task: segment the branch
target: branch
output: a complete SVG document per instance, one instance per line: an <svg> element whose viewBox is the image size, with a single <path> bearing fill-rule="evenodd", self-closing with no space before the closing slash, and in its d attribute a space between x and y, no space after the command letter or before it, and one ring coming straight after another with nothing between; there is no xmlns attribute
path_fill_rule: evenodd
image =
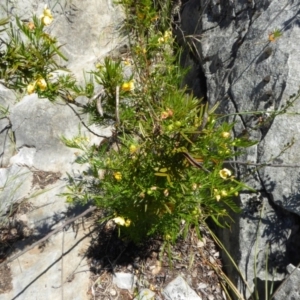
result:
<svg viewBox="0 0 300 300"><path fill-rule="evenodd" d="M85 123L80 116L76 111L70 104L71 103L66 102L66 105L70 107L73 111L77 117L78 117L83 126L90 132L96 136L103 138L108 138L108 136L102 135L100 135L90 129Z"/></svg>
<svg viewBox="0 0 300 300"><path fill-rule="evenodd" d="M68 220L62 225L52 231L44 237L37 241L27 248L10 258L0 264L0 267L8 264L24 254L35 247L48 239L53 235L61 230L66 226L72 223L78 219L95 210L97 208L94 206L92 206L79 215L73 218Z"/></svg>

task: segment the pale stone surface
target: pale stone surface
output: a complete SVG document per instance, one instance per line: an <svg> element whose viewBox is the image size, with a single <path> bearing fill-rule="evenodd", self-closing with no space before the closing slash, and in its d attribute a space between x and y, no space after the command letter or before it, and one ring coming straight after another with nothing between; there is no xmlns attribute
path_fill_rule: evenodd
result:
<svg viewBox="0 0 300 300"><path fill-rule="evenodd" d="M16 149L21 150L21 154L27 153L26 161L30 166L40 170L57 172L58 171L67 171L69 166L75 159L74 150L66 147L59 138L64 135L68 138L78 135L79 129L79 119L67 105L55 103L52 103L46 99L39 99L36 94L24 97L19 103L12 108L10 119L12 123L12 128L15 134L16 142ZM27 148L31 148L30 152Z"/></svg>
<svg viewBox="0 0 300 300"><path fill-rule="evenodd" d="M89 299L87 295L87 291L89 280L89 269L84 261L83 255L89 243L87 236L88 231L85 231L81 228L75 233L71 226L67 231L61 232L51 238L43 248L35 247L10 264L13 280L13 290L3 295L0 295L0 299L22 299L26 300L35 299L76 299L80 300L85 299ZM64 255L62 259L62 252Z"/></svg>
<svg viewBox="0 0 300 300"><path fill-rule="evenodd" d="M279 288L273 299L275 300L288 299L300 299L300 269L290 264L287 268L288 274L289 272L288 277L285 283L279 287Z"/></svg>
<svg viewBox="0 0 300 300"><path fill-rule="evenodd" d="M29 196L31 192L32 182L32 175L31 171L27 168L16 165L13 165L8 168L0 168L0 187L1 191L0 196L0 220L6 212L10 210L12 205L25 199Z"/></svg>
<svg viewBox="0 0 300 300"><path fill-rule="evenodd" d="M181 276L178 276L177 278L172 281L164 288L162 293L166 298L168 300L200 300L203 299L199 297L194 290L192 290L188 284L186 282Z"/></svg>
<svg viewBox="0 0 300 300"><path fill-rule="evenodd" d="M14 154L15 148L13 133L11 129L11 124L9 118L9 110L16 97L14 92L6 88L0 83L0 168L8 166L10 157ZM6 114L6 109L8 111Z"/></svg>
<svg viewBox="0 0 300 300"><path fill-rule="evenodd" d="M130 273L124 273L118 272L113 275L113 282L118 288L122 289L133 290L135 283L136 280L135 279L134 275Z"/></svg>

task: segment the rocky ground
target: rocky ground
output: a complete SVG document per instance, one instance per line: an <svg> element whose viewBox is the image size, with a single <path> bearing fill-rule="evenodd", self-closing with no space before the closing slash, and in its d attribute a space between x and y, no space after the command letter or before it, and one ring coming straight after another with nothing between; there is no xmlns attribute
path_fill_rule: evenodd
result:
<svg viewBox="0 0 300 300"><path fill-rule="evenodd" d="M90 228L90 242L84 252L77 254L86 259L85 269L81 271L89 278L89 284L85 287L88 299L178 299L210 299L227 299L221 286L226 283L221 280L222 266L219 251L218 251L206 228L201 228L202 239L198 238L194 230L189 231L186 240L180 240L174 245L164 246L161 239L152 239L139 246L119 240L115 226L112 221L98 226L96 222L101 213L97 212L81 221L81 226L86 226ZM20 221L15 220L26 213L32 208L29 202L15 207L11 212L7 226L1 228L0 243L0 262L5 262L8 254L12 252L19 240L31 239L29 229ZM0 297L13 288L10 267L4 265L0 270ZM76 276L76 271L57 287L69 285ZM40 245L40 249L44 247L48 248L46 243ZM58 271L57 277L61 276Z"/></svg>

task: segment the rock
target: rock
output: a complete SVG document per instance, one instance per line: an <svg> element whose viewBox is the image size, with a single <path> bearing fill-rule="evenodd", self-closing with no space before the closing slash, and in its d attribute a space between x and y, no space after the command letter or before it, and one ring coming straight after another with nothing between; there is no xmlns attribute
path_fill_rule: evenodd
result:
<svg viewBox="0 0 300 300"><path fill-rule="evenodd" d="M144 289L140 291L137 297L134 298L134 300L154 300L155 298L155 293L149 289Z"/></svg>
<svg viewBox="0 0 300 300"><path fill-rule="evenodd" d="M287 268L287 270L289 274L286 281L279 287L273 299L275 300L288 299L299 299L300 297L300 270L299 268L295 268L293 265L289 264Z"/></svg>
<svg viewBox="0 0 300 300"><path fill-rule="evenodd" d="M29 197L31 191L31 187L33 176L31 172L27 167L22 167L17 165L13 165L8 168L0 168L0 186L1 190L0 197L0 221L4 214L5 214L11 209L13 204L17 203Z"/></svg>
<svg viewBox="0 0 300 300"><path fill-rule="evenodd" d="M129 273L124 273L118 272L120 273L115 273L113 276L113 282L118 288L122 289L133 290L136 280L133 274Z"/></svg>
<svg viewBox="0 0 300 300"><path fill-rule="evenodd" d="M71 171L65 167L71 165L75 158L74 153L74 149L68 148L64 145L60 139L61 135L69 138L78 135L78 126L80 122L71 110L65 105L55 105L46 99L39 99L36 94L24 97L24 99L13 107L10 118L15 135L16 141L16 147L19 151L18 155L11 162L16 163L40 170L56 172L61 171Z"/></svg>
<svg viewBox="0 0 300 300"><path fill-rule="evenodd" d="M116 296L117 295L117 291L114 289L110 289L109 292L111 296Z"/></svg>
<svg viewBox="0 0 300 300"><path fill-rule="evenodd" d="M15 100L15 96L14 92L6 88L0 83L0 168L6 167L8 166L10 157L14 154L15 146L13 132L11 128L11 123L9 119L11 105Z"/></svg>
<svg viewBox="0 0 300 300"><path fill-rule="evenodd" d="M249 148L238 160L262 163L267 161L283 167L253 167L239 166L239 171L242 175L242 181L260 192L256 193L243 193L239 200L244 214L232 216L235 221L231 227L231 232L222 230L219 236L237 263L240 270L253 291L255 281L269 280L272 271L277 285L284 279L286 266L290 263L297 265L300 260L300 255L293 250L300 237L299 172L299 168L290 168L282 165L299 165L299 153L300 141L293 138L299 135L300 116L296 114L300 108L299 99L287 110L292 114L284 114L268 120L268 116L286 106L292 100L291 96L299 92L300 53L297 41L300 37L298 22L295 18L300 8L300 4L276 0L257 3L253 1L204 1L190 0L182 7L181 26L177 33L179 41L184 47L181 64L191 69L184 82L197 97L203 97L212 105L219 101L219 113L236 115L230 119L236 122L234 132L236 136L247 130L251 139L257 140L258 144ZM233 268L228 267L227 273L244 297L248 298L250 294ZM271 42L270 35L277 27L283 36ZM265 272L267 244L271 245L268 261L269 272ZM259 212L255 211L256 206L264 203L264 212L261 221ZM243 113L248 111L261 111L261 116ZM255 210L249 214L249 204ZM256 275L253 265L257 262ZM183 39L182 33L190 37Z"/></svg>
<svg viewBox="0 0 300 300"><path fill-rule="evenodd" d="M201 300L201 298L197 295L195 291L191 289L184 279L180 276L177 277L172 281L164 288L162 293L167 300Z"/></svg>

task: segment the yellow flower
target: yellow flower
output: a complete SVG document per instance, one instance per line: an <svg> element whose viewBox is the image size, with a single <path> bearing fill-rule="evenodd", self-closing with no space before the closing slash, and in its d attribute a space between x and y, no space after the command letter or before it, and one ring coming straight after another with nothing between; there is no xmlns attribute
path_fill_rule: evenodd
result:
<svg viewBox="0 0 300 300"><path fill-rule="evenodd" d="M128 218L125 222L125 227L129 227L131 224L131 220L129 219Z"/></svg>
<svg viewBox="0 0 300 300"><path fill-rule="evenodd" d="M231 176L232 172L229 170L225 168L223 168L223 169L219 171L219 174L221 178L226 179Z"/></svg>
<svg viewBox="0 0 300 300"><path fill-rule="evenodd" d="M52 23L53 19L53 17L51 13L50 9L47 8L47 5L46 5L43 11L43 13L40 17L42 21L42 23L46 26L50 25Z"/></svg>
<svg viewBox="0 0 300 300"><path fill-rule="evenodd" d="M129 227L131 225L131 221L132 220L128 219L125 221L126 220L122 217L117 217L112 220L118 225L121 226Z"/></svg>
<svg viewBox="0 0 300 300"><path fill-rule="evenodd" d="M224 190L222 190L221 193L222 196L225 197L228 195L226 191Z"/></svg>
<svg viewBox="0 0 300 300"><path fill-rule="evenodd" d="M216 189L214 189L214 194L217 201L219 201L221 199L221 195L220 195L218 190Z"/></svg>
<svg viewBox="0 0 300 300"><path fill-rule="evenodd" d="M27 92L29 95L32 94L35 90L36 86L36 82L32 82L34 83L30 83L27 87Z"/></svg>
<svg viewBox="0 0 300 300"><path fill-rule="evenodd" d="M130 154L134 154L137 150L137 146L133 144L131 146L130 144L129 150Z"/></svg>
<svg viewBox="0 0 300 300"><path fill-rule="evenodd" d="M228 132L222 132L222 134L221 134L223 138L229 138L230 137L230 133Z"/></svg>
<svg viewBox="0 0 300 300"><path fill-rule="evenodd" d="M47 84L45 80L46 79L41 78L37 80L36 83L38 87L39 87L41 91L45 91L47 88Z"/></svg>
<svg viewBox="0 0 300 300"><path fill-rule="evenodd" d="M134 81L132 80L128 82L124 82L121 87L122 90L125 91L130 91L134 90Z"/></svg>
<svg viewBox="0 0 300 300"><path fill-rule="evenodd" d="M116 172L112 175L114 175L114 177L117 181L121 181L122 179L122 174L120 172Z"/></svg>
<svg viewBox="0 0 300 300"><path fill-rule="evenodd" d="M165 197L168 197L169 196L169 192L168 189L165 189L164 192L163 192Z"/></svg>
<svg viewBox="0 0 300 300"><path fill-rule="evenodd" d="M122 217L117 217L112 220L118 225L123 226L126 224L124 223L126 223L124 218Z"/></svg>

